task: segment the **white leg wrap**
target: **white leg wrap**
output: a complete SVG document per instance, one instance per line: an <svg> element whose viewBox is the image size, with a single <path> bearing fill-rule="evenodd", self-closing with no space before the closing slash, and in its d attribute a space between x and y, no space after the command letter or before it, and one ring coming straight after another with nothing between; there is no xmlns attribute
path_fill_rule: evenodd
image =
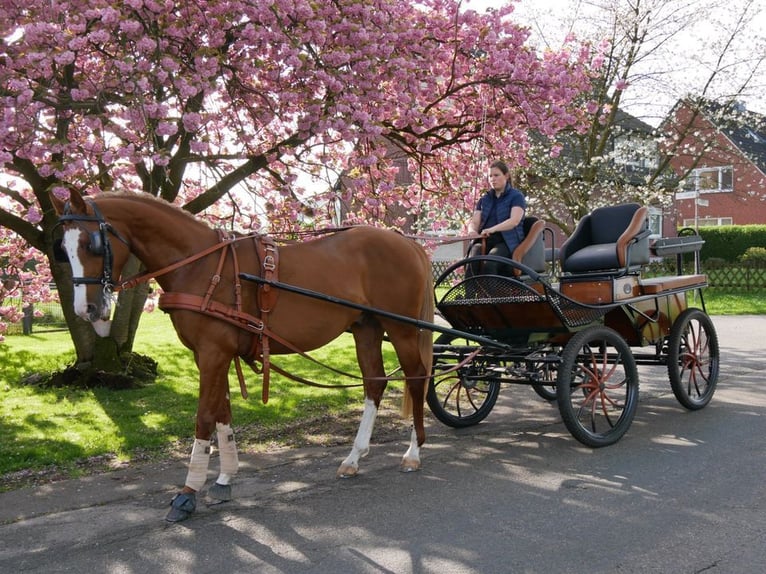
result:
<svg viewBox="0 0 766 574"><path fill-rule="evenodd" d="M356 468L358 468L359 459L367 455L369 451L370 440L377 414L377 409L373 401L369 399L365 399L363 413L358 431L351 451L342 464Z"/></svg>
<svg viewBox="0 0 766 574"><path fill-rule="evenodd" d="M413 427L411 434L411 438L410 445L403 458L404 460L408 461L412 461L419 465L420 459L419 453L420 449L418 445L417 434Z"/></svg>
<svg viewBox="0 0 766 574"><path fill-rule="evenodd" d="M216 425L217 432L218 446L220 458L220 474L215 482L221 485L228 485L231 479L238 472L238 456L235 438L233 431L229 425L218 423Z"/></svg>
<svg viewBox="0 0 766 574"><path fill-rule="evenodd" d="M192 451L190 463L185 486L194 490L198 491L205 485L211 449L211 442L208 440L195 439Z"/></svg>

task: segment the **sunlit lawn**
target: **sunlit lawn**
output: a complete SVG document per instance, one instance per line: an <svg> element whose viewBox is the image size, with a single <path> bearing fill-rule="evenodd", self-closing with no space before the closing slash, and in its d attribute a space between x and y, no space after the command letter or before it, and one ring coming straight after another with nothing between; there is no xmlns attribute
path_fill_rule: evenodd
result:
<svg viewBox="0 0 766 574"><path fill-rule="evenodd" d="M766 290L724 289L715 288L717 289L708 289L703 292L707 312L711 315L740 315L747 314L766 315Z"/></svg>

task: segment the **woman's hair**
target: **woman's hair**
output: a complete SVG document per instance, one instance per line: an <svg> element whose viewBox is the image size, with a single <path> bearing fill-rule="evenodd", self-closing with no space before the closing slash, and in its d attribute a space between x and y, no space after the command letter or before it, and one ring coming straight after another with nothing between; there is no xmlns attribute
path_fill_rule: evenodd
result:
<svg viewBox="0 0 766 574"><path fill-rule="evenodd" d="M510 175L510 171L506 163L500 160L496 160L490 165L490 169L495 168L499 169L504 175L508 176Z"/></svg>

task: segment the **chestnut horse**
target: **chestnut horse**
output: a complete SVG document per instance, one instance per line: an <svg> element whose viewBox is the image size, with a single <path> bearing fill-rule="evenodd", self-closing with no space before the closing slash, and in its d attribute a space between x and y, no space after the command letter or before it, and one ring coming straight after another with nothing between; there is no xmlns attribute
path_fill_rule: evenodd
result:
<svg viewBox="0 0 766 574"><path fill-rule="evenodd" d="M207 495L218 500L231 499L231 481L239 465L233 432L228 375L232 360L268 364L268 355L308 351L321 347L349 329L353 335L365 393L363 414L352 448L337 470L337 477L356 476L360 458L368 453L374 421L387 383L381 349L385 333L393 345L405 377L404 410L412 411L413 425L409 446L401 461L402 471L418 470L420 463L420 448L424 442L424 397L432 359L432 333L418 324L433 321L432 277L429 259L422 246L396 232L368 227L355 227L301 243L285 245L262 244L260 236L225 236L173 205L147 195L106 193L87 199L73 191L66 203L50 195L64 232L57 252L71 263L74 285L74 311L104 337L109 333L112 292L155 277L164 292L159 303L169 314L180 341L192 351L200 374L196 431L185 486L173 499L166 519L172 522L187 519L196 507L195 493L205 485L214 431L220 455L220 473ZM265 273L277 273L279 281L362 306L361 310L238 279L241 272L265 278ZM131 252L145 265L147 273L138 278L121 279L121 271ZM395 320L395 315L416 319L412 324Z"/></svg>

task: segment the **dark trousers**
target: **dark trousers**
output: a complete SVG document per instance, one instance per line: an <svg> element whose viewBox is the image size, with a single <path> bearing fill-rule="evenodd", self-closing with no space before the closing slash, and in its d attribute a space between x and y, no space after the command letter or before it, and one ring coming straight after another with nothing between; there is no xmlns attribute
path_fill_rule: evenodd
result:
<svg viewBox="0 0 766 574"><path fill-rule="evenodd" d="M480 264L473 264L471 271L471 275L482 274L487 274L498 275L503 274L500 269L508 269L500 263L487 261ZM488 255L511 258L511 254L505 242L501 239L497 240L491 235L487 240ZM468 257L471 257L483 255L483 241L477 241L469 247Z"/></svg>

